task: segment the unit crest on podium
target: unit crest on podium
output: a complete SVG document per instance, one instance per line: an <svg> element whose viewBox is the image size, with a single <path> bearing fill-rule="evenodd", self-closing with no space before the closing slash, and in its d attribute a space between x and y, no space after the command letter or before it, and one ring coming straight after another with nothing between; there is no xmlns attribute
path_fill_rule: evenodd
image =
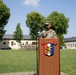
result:
<svg viewBox="0 0 76 75"><path fill-rule="evenodd" d="M40 43L44 46L44 54L48 56L54 55L54 46L58 43L52 42L44 42Z"/></svg>

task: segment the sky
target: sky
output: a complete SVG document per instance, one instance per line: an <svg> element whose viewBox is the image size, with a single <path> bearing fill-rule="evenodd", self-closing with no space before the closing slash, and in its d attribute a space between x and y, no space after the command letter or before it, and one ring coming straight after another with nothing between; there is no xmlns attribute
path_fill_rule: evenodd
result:
<svg viewBox="0 0 76 75"><path fill-rule="evenodd" d="M13 34L13 33L15 30L18 23L20 23L22 30L24 35L29 35L30 32L28 27L26 25L26 15L33 11L39 12L40 13L44 16L46 17L54 11L56 11L60 13L62 13L67 17L65 18L69 18L69 24L68 22L69 26L69 27L67 31L69 32L65 35L64 36L65 38L72 37L76 37L76 21L75 23L76 19L76 7L75 9L76 5L76 0L3 0L3 2L8 6L6 7L10 8L10 11L11 15L7 24L5 27L5 30L7 30L6 34Z"/></svg>

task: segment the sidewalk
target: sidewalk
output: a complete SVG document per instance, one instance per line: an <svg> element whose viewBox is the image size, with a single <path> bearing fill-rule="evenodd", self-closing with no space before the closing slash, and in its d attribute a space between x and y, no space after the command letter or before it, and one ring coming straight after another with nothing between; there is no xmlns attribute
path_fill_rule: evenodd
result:
<svg viewBox="0 0 76 75"><path fill-rule="evenodd" d="M0 74L1 75L34 75L36 73L34 72L17 72L15 73L10 73ZM61 72L61 74L59 75L70 75L62 72Z"/></svg>

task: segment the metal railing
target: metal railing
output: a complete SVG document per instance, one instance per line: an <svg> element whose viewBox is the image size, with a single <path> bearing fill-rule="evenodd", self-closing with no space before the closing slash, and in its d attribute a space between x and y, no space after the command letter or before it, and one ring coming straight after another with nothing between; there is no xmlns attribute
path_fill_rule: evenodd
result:
<svg viewBox="0 0 76 75"><path fill-rule="evenodd" d="M20 45L21 50L36 50L36 45L31 45L27 44L29 45Z"/></svg>

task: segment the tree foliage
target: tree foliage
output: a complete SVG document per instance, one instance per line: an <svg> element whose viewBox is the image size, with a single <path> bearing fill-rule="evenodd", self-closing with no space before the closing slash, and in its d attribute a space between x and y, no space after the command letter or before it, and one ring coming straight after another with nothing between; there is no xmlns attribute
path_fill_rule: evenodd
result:
<svg viewBox="0 0 76 75"><path fill-rule="evenodd" d="M20 28L20 23L18 23L15 31L13 35L14 39L18 42L20 42L23 38L23 33L21 27Z"/></svg>
<svg viewBox="0 0 76 75"><path fill-rule="evenodd" d="M69 20L69 18L66 18L64 14L63 13L59 13L56 11L53 12L48 16L46 20L53 22L52 23L52 27L56 32L58 36L60 39L60 44L63 45L64 41L63 42L64 38L63 34L67 34L67 30L69 26L68 24Z"/></svg>
<svg viewBox="0 0 76 75"><path fill-rule="evenodd" d="M0 0L0 39L1 41L3 37L6 31L5 29L4 31L4 28L8 22L10 15L10 9L1 1L3 0Z"/></svg>
<svg viewBox="0 0 76 75"><path fill-rule="evenodd" d="M60 40L60 45L62 46L66 45L64 43L64 36L62 35L58 35L58 36Z"/></svg>
<svg viewBox="0 0 76 75"><path fill-rule="evenodd" d="M47 18L47 20L52 22L52 26L53 28L56 32L56 33L60 35L61 34L66 34L67 32L67 28L69 27L68 23L69 19L68 17L67 19L63 13L59 13L56 11L52 12Z"/></svg>
<svg viewBox="0 0 76 75"><path fill-rule="evenodd" d="M44 15L43 17L39 12L33 12L29 13L26 17L27 17L26 22L28 28L29 26L30 32L31 37L32 35L32 39L36 39L37 35L38 37L38 32L42 30L43 24L44 26L45 21L51 21L52 23L52 27L56 32L58 36L60 39L60 44L63 45L64 44L64 40L63 42L64 38L63 34L67 34L67 30L69 26L68 24L69 20L69 18L66 18L64 14L63 13L59 13L56 11L53 12L45 19Z"/></svg>
<svg viewBox="0 0 76 75"><path fill-rule="evenodd" d="M38 33L39 32L42 30L42 25L43 25L45 21L45 17L43 16L38 12L32 12L28 14L27 14L26 18L27 16L26 23L28 28L29 26L30 32L30 34L32 39L37 39L35 38L39 36Z"/></svg>

